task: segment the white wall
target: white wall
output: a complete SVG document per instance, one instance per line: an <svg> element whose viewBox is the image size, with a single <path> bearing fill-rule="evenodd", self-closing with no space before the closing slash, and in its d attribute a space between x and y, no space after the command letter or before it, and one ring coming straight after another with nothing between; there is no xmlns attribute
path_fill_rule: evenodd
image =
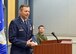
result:
<svg viewBox="0 0 76 54"><path fill-rule="evenodd" d="M46 33L56 32L54 33L58 34L67 35L65 34L69 35L73 35L71 34L76 35L76 0L34 0L33 4L34 2L33 6L34 4L33 9L33 19L34 23L33 21L35 28L34 32L37 32L37 27L41 24L45 25L46 29Z"/></svg>

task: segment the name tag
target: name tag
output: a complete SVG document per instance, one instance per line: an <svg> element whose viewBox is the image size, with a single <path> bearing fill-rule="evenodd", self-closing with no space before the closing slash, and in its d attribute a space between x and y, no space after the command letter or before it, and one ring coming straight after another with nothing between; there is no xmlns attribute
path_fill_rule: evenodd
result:
<svg viewBox="0 0 76 54"><path fill-rule="evenodd" d="M19 31L23 31L25 30L21 27L20 26Z"/></svg>

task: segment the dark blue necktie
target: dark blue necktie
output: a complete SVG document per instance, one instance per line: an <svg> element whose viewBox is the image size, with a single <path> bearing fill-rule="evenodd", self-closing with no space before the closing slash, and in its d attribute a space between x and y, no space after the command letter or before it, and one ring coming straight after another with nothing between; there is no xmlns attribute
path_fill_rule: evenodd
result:
<svg viewBox="0 0 76 54"><path fill-rule="evenodd" d="M27 21L24 21L24 24L26 28L28 28Z"/></svg>
<svg viewBox="0 0 76 54"><path fill-rule="evenodd" d="M27 21L24 21L24 25L26 29L27 35L28 33L28 25Z"/></svg>

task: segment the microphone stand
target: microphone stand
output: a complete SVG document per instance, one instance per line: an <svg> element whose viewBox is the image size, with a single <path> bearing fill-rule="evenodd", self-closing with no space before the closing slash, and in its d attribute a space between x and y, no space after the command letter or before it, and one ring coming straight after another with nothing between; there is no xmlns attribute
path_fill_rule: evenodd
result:
<svg viewBox="0 0 76 54"><path fill-rule="evenodd" d="M58 44L59 42L59 41L57 37L54 32L50 33L56 38L57 42Z"/></svg>

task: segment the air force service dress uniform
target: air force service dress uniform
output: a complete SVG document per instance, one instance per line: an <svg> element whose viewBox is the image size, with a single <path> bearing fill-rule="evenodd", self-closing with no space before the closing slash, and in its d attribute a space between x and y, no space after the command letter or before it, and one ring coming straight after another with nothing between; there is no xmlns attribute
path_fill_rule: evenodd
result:
<svg viewBox="0 0 76 54"><path fill-rule="evenodd" d="M11 54L31 54L31 47L30 47L26 45L26 41L30 39L32 36L32 27L29 19L27 20L27 24L24 24L24 23L20 17L16 18L16 19L11 21L9 28L9 41L12 43L11 48Z"/></svg>

